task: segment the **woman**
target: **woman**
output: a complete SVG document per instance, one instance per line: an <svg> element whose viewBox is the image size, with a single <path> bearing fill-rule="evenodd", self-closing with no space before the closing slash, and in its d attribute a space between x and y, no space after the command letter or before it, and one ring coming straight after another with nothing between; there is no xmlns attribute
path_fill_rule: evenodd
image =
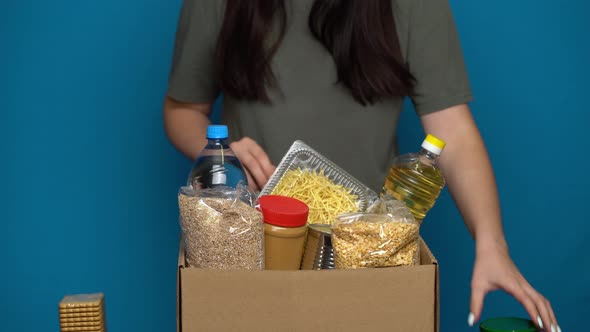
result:
<svg viewBox="0 0 590 332"><path fill-rule="evenodd" d="M519 300L539 327L554 331L560 331L550 303L527 282L511 260L503 232L495 180L485 147L467 104L472 98L455 26L447 0L185 0L178 25L176 45L164 113L166 132L176 148L194 160L206 144L205 134L212 103L220 92L224 93L223 122L229 126L233 149L247 170L249 183L256 189L263 187L273 172L277 163L294 140L301 139L323 153L363 182L376 190L380 188L396 151L396 128L404 95L411 98L425 130L445 140L448 147L439 159L450 191L476 243L476 259L473 272L471 305L467 324L472 325L479 319L486 293L501 288Z"/></svg>

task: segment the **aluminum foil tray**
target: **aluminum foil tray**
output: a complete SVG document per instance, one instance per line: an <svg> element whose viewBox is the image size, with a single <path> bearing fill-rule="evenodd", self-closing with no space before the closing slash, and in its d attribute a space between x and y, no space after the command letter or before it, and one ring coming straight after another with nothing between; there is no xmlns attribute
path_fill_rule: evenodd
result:
<svg viewBox="0 0 590 332"><path fill-rule="evenodd" d="M274 189L281 181L285 173L290 170L299 169L317 171L323 170L326 177L336 184L341 185L349 190L358 197L357 205L360 211L365 211L369 205L378 199L378 195L351 175L303 142L298 140L294 142L279 164L271 177L260 193L258 197L271 194Z"/></svg>

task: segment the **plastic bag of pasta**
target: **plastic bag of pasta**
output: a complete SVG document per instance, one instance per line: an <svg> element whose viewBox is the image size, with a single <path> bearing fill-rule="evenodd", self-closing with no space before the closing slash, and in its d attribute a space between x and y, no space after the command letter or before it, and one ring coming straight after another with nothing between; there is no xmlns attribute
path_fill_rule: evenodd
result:
<svg viewBox="0 0 590 332"><path fill-rule="evenodd" d="M384 194L377 200L370 205L365 212L369 213L380 214L384 214L388 215L392 218L397 221L404 222L416 222L415 218L411 211L404 202L395 199L392 195L388 194Z"/></svg>
<svg viewBox="0 0 590 332"><path fill-rule="evenodd" d="M420 226L404 203L392 199L384 198L371 205L366 213L351 213L338 216L332 226L332 242L334 250L336 269L349 269L375 267L384 267L414 265L419 263L419 230Z"/></svg>

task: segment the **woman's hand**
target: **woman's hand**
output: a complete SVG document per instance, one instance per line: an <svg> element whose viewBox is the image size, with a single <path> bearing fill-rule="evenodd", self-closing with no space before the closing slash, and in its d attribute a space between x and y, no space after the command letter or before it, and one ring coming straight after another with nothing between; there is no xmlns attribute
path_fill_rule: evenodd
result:
<svg viewBox="0 0 590 332"><path fill-rule="evenodd" d="M469 325L473 325L480 317L484 298L487 293L499 289L505 290L523 304L534 322L548 331L556 332L560 331L551 306L547 300L534 289L530 285L518 270L510 258L504 238L499 202L495 178L483 140L467 105L458 105L422 116L421 120L426 132L436 135L446 141L447 146L439 159L449 190L461 213L468 229L476 240L477 250L472 282L471 311L468 318Z"/></svg>
<svg viewBox="0 0 590 332"><path fill-rule="evenodd" d="M506 246L494 244L486 247L481 246L477 248L476 259L473 272L472 284L471 309L468 319L468 323L471 327L479 319L482 310L484 298L486 294L492 291L500 289L505 291L518 300L525 308L530 316L537 326L545 331L557 332L561 332L552 308L548 300L535 290L522 275L517 268L510 257Z"/></svg>
<svg viewBox="0 0 590 332"><path fill-rule="evenodd" d="M253 140L247 137L244 137L238 141L230 143L230 146L242 164L245 170L250 188L256 191L261 190L268 181L275 170L275 166L271 162L268 156L260 146Z"/></svg>

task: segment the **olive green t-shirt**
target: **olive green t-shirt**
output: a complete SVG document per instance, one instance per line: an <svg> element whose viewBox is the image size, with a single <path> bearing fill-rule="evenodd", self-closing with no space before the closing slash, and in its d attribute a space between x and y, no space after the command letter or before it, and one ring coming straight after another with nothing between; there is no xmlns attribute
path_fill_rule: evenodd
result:
<svg viewBox="0 0 590 332"><path fill-rule="evenodd" d="M247 136L258 142L276 165L295 140L301 140L320 152L374 190L380 190L391 162L396 153L396 131L403 98L391 98L366 107L359 104L341 84L336 84L337 76L335 64L329 52L312 36L307 23L313 0L285 0L288 8L288 27L285 37L272 61L272 66L279 88L268 90L273 104L238 100L224 95L222 122L229 127L231 141ZM392 0L398 35L405 61L417 81L414 94L410 97L418 114L422 115L471 101L471 93L457 33L448 0ZM168 95L178 101L194 103L212 102L221 92L214 77L214 56L217 36L223 21L223 0L184 0L177 31L175 49L169 83Z"/></svg>

